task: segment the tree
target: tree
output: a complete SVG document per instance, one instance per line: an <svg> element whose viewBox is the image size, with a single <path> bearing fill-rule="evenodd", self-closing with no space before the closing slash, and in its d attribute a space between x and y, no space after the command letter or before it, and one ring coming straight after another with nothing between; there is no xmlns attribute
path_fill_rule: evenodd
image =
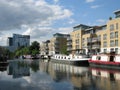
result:
<svg viewBox="0 0 120 90"><path fill-rule="evenodd" d="M32 55L40 54L39 53L39 49L40 47L38 42L36 41L32 42L32 45L30 47L30 51Z"/></svg>
<svg viewBox="0 0 120 90"><path fill-rule="evenodd" d="M15 56L20 57L18 56L24 55L28 55L28 54L36 56L38 53L39 55L39 43L37 41L33 41L35 42L32 42L31 46L27 47L22 46L18 48L15 52Z"/></svg>
<svg viewBox="0 0 120 90"><path fill-rule="evenodd" d="M68 54L67 51L67 46L65 46L60 50L61 54Z"/></svg>

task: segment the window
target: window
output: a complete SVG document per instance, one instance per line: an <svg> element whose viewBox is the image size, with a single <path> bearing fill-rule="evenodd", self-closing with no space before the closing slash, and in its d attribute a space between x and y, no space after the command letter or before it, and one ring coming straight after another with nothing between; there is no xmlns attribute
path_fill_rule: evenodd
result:
<svg viewBox="0 0 120 90"><path fill-rule="evenodd" d="M114 25L112 23L110 26L110 30L114 30Z"/></svg>
<svg viewBox="0 0 120 90"><path fill-rule="evenodd" d="M80 33L76 34L76 37L79 38L79 34Z"/></svg>
<svg viewBox="0 0 120 90"><path fill-rule="evenodd" d="M111 32L110 35L110 39L114 38L114 32Z"/></svg>
<svg viewBox="0 0 120 90"><path fill-rule="evenodd" d="M115 40L115 46L118 46L118 40Z"/></svg>
<svg viewBox="0 0 120 90"><path fill-rule="evenodd" d="M101 40L101 35L99 35L98 38L98 40Z"/></svg>
<svg viewBox="0 0 120 90"><path fill-rule="evenodd" d="M107 42L105 42L107 41L103 42L103 47L107 47Z"/></svg>
<svg viewBox="0 0 120 90"><path fill-rule="evenodd" d="M111 39L110 44L111 47L114 46L114 40L112 40Z"/></svg>
<svg viewBox="0 0 120 90"><path fill-rule="evenodd" d="M87 37L87 42L91 42L91 38Z"/></svg>
<svg viewBox="0 0 120 90"><path fill-rule="evenodd" d="M103 40L106 40L107 38L107 34L104 34L103 36Z"/></svg>
<svg viewBox="0 0 120 90"><path fill-rule="evenodd" d="M75 43L76 41L76 44L79 44L79 39L76 39Z"/></svg>
<svg viewBox="0 0 120 90"><path fill-rule="evenodd" d="M116 30L118 30L118 23L116 23Z"/></svg>
<svg viewBox="0 0 120 90"><path fill-rule="evenodd" d="M115 38L118 38L118 32L115 32Z"/></svg>
<svg viewBox="0 0 120 90"><path fill-rule="evenodd" d="M118 54L118 48L115 48L115 53Z"/></svg>
<svg viewBox="0 0 120 90"><path fill-rule="evenodd" d="M107 49L104 49L104 53L107 53Z"/></svg>
<svg viewBox="0 0 120 90"><path fill-rule="evenodd" d="M76 45L76 49L79 49L79 45Z"/></svg>
<svg viewBox="0 0 120 90"><path fill-rule="evenodd" d="M82 42L84 42L85 38L84 39L83 37Z"/></svg>
<svg viewBox="0 0 120 90"><path fill-rule="evenodd" d="M111 47L110 52L113 52L114 50L114 48L112 48Z"/></svg>

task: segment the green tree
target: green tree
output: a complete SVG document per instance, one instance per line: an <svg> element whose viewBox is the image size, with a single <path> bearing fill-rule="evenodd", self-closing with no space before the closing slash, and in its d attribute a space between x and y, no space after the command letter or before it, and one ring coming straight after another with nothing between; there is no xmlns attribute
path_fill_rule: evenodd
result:
<svg viewBox="0 0 120 90"><path fill-rule="evenodd" d="M22 46L18 48L15 52L15 56L20 57L18 56L25 55L29 55L27 54L34 55L40 54L39 53L39 43L36 41L32 42L32 44L28 47L26 47Z"/></svg>
<svg viewBox="0 0 120 90"><path fill-rule="evenodd" d="M32 43L30 47L30 51L32 55L40 54L39 53L39 49L40 47L38 42L36 41L32 42Z"/></svg>
<svg viewBox="0 0 120 90"><path fill-rule="evenodd" d="M63 47L61 50L61 54L68 54L67 51L67 46Z"/></svg>

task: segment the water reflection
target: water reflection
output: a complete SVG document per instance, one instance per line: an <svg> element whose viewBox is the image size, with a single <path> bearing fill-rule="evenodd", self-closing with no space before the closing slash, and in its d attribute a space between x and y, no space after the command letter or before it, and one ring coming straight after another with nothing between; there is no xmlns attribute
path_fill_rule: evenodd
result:
<svg viewBox="0 0 120 90"><path fill-rule="evenodd" d="M64 64L49 62L49 64L44 62L41 62L40 65L40 69L42 69L42 71L47 71L47 72L53 79L56 83L66 82L70 83L71 87L72 85L72 90L81 90L83 87L84 89L89 87L91 83L90 80L89 75L90 77L90 74L88 70L88 67L84 67L76 66L72 65ZM47 67L49 68L46 68Z"/></svg>
<svg viewBox="0 0 120 90"><path fill-rule="evenodd" d="M24 61L15 61L9 62L9 65L5 67L8 69L3 71L0 71L0 90L9 90L7 89L16 90L120 90L120 85L119 87L120 81L120 71L118 70L109 70L97 68L93 68L77 66L72 65L64 64L49 62L39 61L41 60L29 61L31 60L26 61L22 60Z"/></svg>
<svg viewBox="0 0 120 90"><path fill-rule="evenodd" d="M119 87L120 81L120 71L118 70L105 69L97 68L90 68L92 75L93 80L96 82L97 87L102 87L102 90L120 90L120 85Z"/></svg>
<svg viewBox="0 0 120 90"><path fill-rule="evenodd" d="M9 63L8 70L7 68L8 75L13 75L13 78L19 78L23 76L30 76L30 68L29 65L31 64L26 61L10 61Z"/></svg>

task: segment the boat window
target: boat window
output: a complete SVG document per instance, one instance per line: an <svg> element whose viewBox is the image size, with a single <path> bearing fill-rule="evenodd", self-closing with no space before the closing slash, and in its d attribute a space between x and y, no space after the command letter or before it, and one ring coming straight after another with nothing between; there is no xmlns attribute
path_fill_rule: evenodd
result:
<svg viewBox="0 0 120 90"><path fill-rule="evenodd" d="M101 75L100 71L97 71L97 75Z"/></svg>
<svg viewBox="0 0 120 90"><path fill-rule="evenodd" d="M99 61L101 58L100 56L97 57Z"/></svg>
<svg viewBox="0 0 120 90"><path fill-rule="evenodd" d="M66 57L63 58L66 59Z"/></svg>
<svg viewBox="0 0 120 90"><path fill-rule="evenodd" d="M111 62L114 61L114 56L112 55L111 54L110 59Z"/></svg>

